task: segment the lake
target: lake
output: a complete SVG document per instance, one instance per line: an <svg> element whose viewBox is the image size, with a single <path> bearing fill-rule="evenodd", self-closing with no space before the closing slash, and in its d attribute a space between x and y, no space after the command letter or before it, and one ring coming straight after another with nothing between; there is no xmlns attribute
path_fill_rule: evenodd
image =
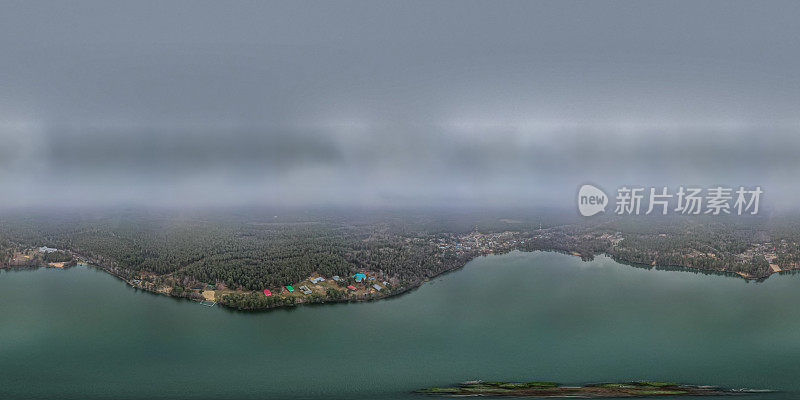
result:
<svg viewBox="0 0 800 400"><path fill-rule="evenodd" d="M682 271L655 270L622 265L603 255L587 263L576 257L548 252L514 253L476 258L460 270L439 277L402 296L375 302L310 306L256 313L237 312L139 291L101 271L83 265L70 269L4 270L0 274L0 399L425 399L410 392L419 388L448 385L467 380L544 380L571 383L651 379L724 386L777 389L782 393L751 395L746 398L800 398L800 276L776 275L763 282L747 282L739 278Z"/></svg>

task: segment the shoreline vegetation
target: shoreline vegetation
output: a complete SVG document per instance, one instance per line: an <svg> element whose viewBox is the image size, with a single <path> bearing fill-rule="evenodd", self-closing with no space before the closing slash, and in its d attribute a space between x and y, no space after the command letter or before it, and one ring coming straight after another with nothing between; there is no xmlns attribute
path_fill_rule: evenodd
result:
<svg viewBox="0 0 800 400"><path fill-rule="evenodd" d="M575 386L566 386L553 382L508 382L486 381L467 381L456 386L429 388L419 390L415 393L437 396L488 396L511 397L546 398L607 398L665 396L699 396L722 395L753 393L763 393L765 390L733 389L724 389L707 385L688 385L669 382L651 381L642 381L615 383L600 383Z"/></svg>
<svg viewBox="0 0 800 400"><path fill-rule="evenodd" d="M201 220L192 220L164 228L165 222L128 218L111 224L105 220L87 222L66 220L62 224L20 227L20 222L4 223L0 232L0 268L37 267L65 268L81 262L97 267L141 290L244 310L262 310L306 304L369 301L395 296L413 290L432 278L462 268L475 257L519 251L556 251L590 260L603 253L621 263L644 268L672 268L737 276L749 280L762 280L774 273L793 273L800 265L800 235L777 227L724 225L682 220L637 225L628 221L606 220L593 223L553 224L549 226L512 219L494 219L471 227L421 223L410 227L406 219L400 227L384 220L367 222L335 221L323 219L280 221L276 216L267 222L253 222L251 218L235 223Z"/></svg>

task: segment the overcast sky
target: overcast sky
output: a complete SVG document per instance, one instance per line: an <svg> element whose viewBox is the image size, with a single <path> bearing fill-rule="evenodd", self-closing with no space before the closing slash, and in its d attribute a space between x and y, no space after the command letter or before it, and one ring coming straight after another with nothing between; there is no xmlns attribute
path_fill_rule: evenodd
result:
<svg viewBox="0 0 800 400"><path fill-rule="evenodd" d="M590 181L612 189L620 185L762 185L766 201L793 207L800 161L800 2L674 1L581 2L449 1L125 1L0 1L0 204L126 204L185 205L255 204L462 205L573 205L577 186Z"/></svg>

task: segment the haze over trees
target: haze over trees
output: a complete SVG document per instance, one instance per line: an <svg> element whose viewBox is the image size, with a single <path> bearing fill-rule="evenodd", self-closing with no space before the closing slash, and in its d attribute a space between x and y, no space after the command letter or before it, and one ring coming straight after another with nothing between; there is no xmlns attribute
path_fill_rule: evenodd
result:
<svg viewBox="0 0 800 400"><path fill-rule="evenodd" d="M199 291L210 286L235 291L225 300L243 309L258 309L294 304L295 299L259 295L260 290L295 284L315 275L348 277L358 271L367 271L381 281L388 278L398 283L396 290L414 287L429 278L460 267L478 254L539 250L569 252L588 260L602 252L622 261L650 266L672 266L740 273L749 277L764 277L772 273L771 263L782 269L796 269L800 260L800 232L795 218L766 219L608 218L576 220L574 216L546 213L533 215L505 212L389 211L362 213L346 210L268 212L247 209L190 213L173 211L131 210L114 212L17 214L0 216L0 264L8 265L16 252L46 246L60 250L40 255L45 262L70 261L74 253L128 281L147 279L156 287L171 286L171 295L199 298ZM345 300L350 294L340 286L302 298L304 302Z"/></svg>

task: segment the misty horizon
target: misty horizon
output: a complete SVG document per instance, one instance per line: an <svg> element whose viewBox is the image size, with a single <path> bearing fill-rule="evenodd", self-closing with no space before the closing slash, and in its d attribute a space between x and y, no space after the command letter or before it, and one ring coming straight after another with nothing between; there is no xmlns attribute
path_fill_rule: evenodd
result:
<svg viewBox="0 0 800 400"><path fill-rule="evenodd" d="M0 179L4 184L0 208L141 206L156 207L296 206L333 207L574 208L576 188L587 181L611 190L621 186L762 186L764 206L795 211L798 191L793 175L799 166L800 120L795 112L800 106L798 3L777 1L770 9L743 2L598 3L590 2L441 2L233 3L226 5L209 2L133 3L81 2L82 8L60 3L5 3L0 14L0 89Z"/></svg>

